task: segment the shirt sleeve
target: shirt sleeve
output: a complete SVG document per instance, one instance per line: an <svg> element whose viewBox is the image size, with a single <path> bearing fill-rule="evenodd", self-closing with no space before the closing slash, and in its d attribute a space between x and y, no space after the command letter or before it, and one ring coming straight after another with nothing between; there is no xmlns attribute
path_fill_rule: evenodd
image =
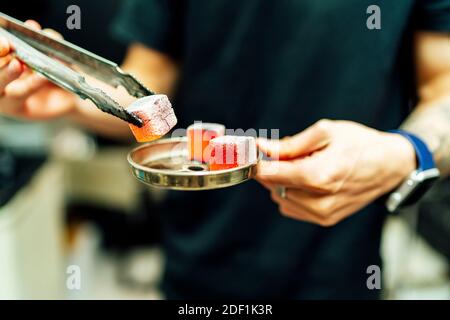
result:
<svg viewBox="0 0 450 320"><path fill-rule="evenodd" d="M117 16L114 20L111 29L113 36L123 43L128 44L135 42L141 43L151 48L171 56L177 59L181 56L182 40L182 9L181 7L183 0L126 0L123 4Z"/></svg>
<svg viewBox="0 0 450 320"><path fill-rule="evenodd" d="M450 32L450 0L419 0L418 20L420 29L428 31L437 31Z"/></svg>

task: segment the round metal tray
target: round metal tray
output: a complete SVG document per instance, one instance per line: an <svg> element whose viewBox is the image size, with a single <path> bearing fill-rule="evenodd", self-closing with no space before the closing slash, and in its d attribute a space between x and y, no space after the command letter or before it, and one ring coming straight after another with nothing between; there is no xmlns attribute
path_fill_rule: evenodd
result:
<svg viewBox="0 0 450 320"><path fill-rule="evenodd" d="M207 190L223 188L233 186L249 180L255 176L257 168L257 163L226 170L216 171L208 171L207 165L201 163L188 161L187 156L188 152L187 147L187 137L163 139L142 145L132 150L128 155L128 161L131 166L133 174L138 180L153 187L177 190Z"/></svg>

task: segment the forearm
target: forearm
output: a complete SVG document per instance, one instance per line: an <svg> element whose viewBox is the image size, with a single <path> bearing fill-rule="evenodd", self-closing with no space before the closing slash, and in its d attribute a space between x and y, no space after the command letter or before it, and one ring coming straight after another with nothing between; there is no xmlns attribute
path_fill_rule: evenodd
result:
<svg viewBox="0 0 450 320"><path fill-rule="evenodd" d="M438 168L443 176L450 174L450 95L433 101L420 104L416 109L406 120L402 125L402 128L419 136L425 141L433 153Z"/></svg>
<svg viewBox="0 0 450 320"><path fill-rule="evenodd" d="M450 34L446 33L418 32L415 37L415 54L417 77L418 92L420 100L416 109L407 119L403 124L402 128L416 134L425 141L433 153L437 165L443 176L450 175Z"/></svg>

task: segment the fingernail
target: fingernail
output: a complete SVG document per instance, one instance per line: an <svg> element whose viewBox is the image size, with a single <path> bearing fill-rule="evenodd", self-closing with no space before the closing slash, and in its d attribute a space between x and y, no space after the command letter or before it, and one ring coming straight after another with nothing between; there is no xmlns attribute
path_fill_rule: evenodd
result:
<svg viewBox="0 0 450 320"><path fill-rule="evenodd" d="M22 66L20 62L16 59L13 59L10 63L8 67L8 71L11 76L13 76L21 72L22 70Z"/></svg>
<svg viewBox="0 0 450 320"><path fill-rule="evenodd" d="M273 140L265 139L264 139L261 144L263 148L267 149L271 149L275 147L276 144L275 143Z"/></svg>
<svg viewBox="0 0 450 320"><path fill-rule="evenodd" d="M259 146L263 146L263 147L267 145L267 139L263 138L258 138L257 141L257 145Z"/></svg>
<svg viewBox="0 0 450 320"><path fill-rule="evenodd" d="M0 37L0 57L4 56L9 53L10 49L9 43L6 38Z"/></svg>
<svg viewBox="0 0 450 320"><path fill-rule="evenodd" d="M25 24L30 27L37 30L40 30L41 28L40 24L37 21L33 20L29 20L25 21Z"/></svg>

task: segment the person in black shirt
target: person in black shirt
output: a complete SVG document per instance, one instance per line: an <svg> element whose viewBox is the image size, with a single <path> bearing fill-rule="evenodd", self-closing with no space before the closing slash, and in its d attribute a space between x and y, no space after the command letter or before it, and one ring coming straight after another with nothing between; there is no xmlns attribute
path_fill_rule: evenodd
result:
<svg viewBox="0 0 450 320"><path fill-rule="evenodd" d="M380 264L379 247L382 225L387 213L383 203L377 199L390 192L416 168L415 154L411 144L400 135L384 132L400 126L418 135L428 144L443 175L450 171L450 0L359 1L325 0L280 1L258 0L239 1L235 0L134 0L126 2L113 27L113 33L130 47L122 68L134 74L155 91L170 94L182 128L197 120L222 123L228 128L280 129L281 141L259 140L260 150L279 155L276 174L268 171L273 163L262 162L257 180L228 189L194 193L171 192L164 205L162 217L165 249L167 260L163 288L167 298L292 298L296 299L377 298L381 292L367 289L367 267ZM129 136L128 127L27 71L11 56L8 44L1 44L0 109L4 114L31 119L50 118L67 115L77 122L100 133L117 137ZM381 29L367 27L367 8L374 4L380 9ZM124 106L132 101L122 91L104 88ZM279 186L287 187L285 195L279 193Z"/></svg>

